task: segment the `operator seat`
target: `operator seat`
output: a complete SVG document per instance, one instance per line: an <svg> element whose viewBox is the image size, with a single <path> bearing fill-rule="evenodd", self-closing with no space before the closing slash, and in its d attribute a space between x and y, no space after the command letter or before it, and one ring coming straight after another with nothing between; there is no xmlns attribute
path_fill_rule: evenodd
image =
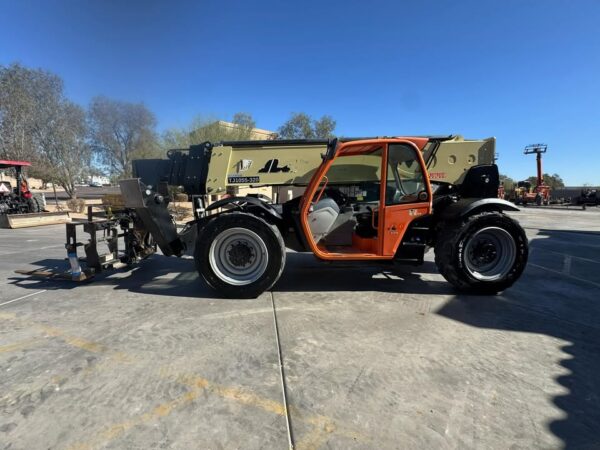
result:
<svg viewBox="0 0 600 450"><path fill-rule="evenodd" d="M308 223L315 243L317 243L328 234L336 220L340 212L340 208L334 200L330 198L323 198L314 205L312 210L308 215Z"/></svg>

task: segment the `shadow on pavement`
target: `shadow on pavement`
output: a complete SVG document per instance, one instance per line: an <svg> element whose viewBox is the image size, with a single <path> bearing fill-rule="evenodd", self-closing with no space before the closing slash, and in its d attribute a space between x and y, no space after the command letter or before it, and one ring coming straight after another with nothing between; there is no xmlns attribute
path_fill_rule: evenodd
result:
<svg viewBox="0 0 600 450"><path fill-rule="evenodd" d="M392 293L411 293L429 295L450 295L456 292L453 287L440 278L436 280L429 279L428 274L438 274L437 268L433 262L427 261L421 266L396 265L390 264L371 265L359 262L358 263L320 262L311 254L303 253L288 253L287 267L281 278L273 288L273 292L322 292L345 291L370 291Z"/></svg>
<svg viewBox="0 0 600 450"><path fill-rule="evenodd" d="M273 288L273 292L371 291L394 293L437 294L449 295L455 292L451 285L443 281L426 280L422 274L438 273L435 264L430 261L419 267L389 265L371 266L356 264L325 263L317 261L312 254L288 253L285 270L281 278ZM135 293L181 297L215 298L219 296L197 275L193 259L169 258L159 255L155 255L143 261L132 269L100 273L91 280L83 282L73 282L69 280L42 279L16 275L9 280L13 283L28 289L62 290L75 288L84 284L95 286L111 286L116 290L127 290ZM42 269L61 272L68 269L68 262L63 259L47 259L34 262L33 265Z"/></svg>
<svg viewBox="0 0 600 450"><path fill-rule="evenodd" d="M531 244L538 268L528 268L521 281L498 297L455 296L436 312L440 315L474 327L541 334L568 341L561 349L568 356L556 363L569 370L569 374L560 376L555 380L569 392L553 398L553 403L565 413L565 417L553 421L547 425L549 430L564 442L566 449L600 449L600 326L598 320L600 316L600 290L591 284L586 284L585 280L600 282L595 273L578 273L578 280L542 270L546 264L553 271L558 267L563 271L563 261L556 262L557 250L572 242L573 235L562 231L540 230L539 239L534 239ZM583 241L581 246L600 245L600 233L595 233L594 242ZM570 245L572 255L566 253L563 258L576 257L574 247ZM547 246L553 249L543 253Z"/></svg>
<svg viewBox="0 0 600 450"><path fill-rule="evenodd" d="M138 293L169 296L174 297L202 297L214 298L215 294L198 276L192 260L173 258L168 258L161 255L154 255L130 269L113 270L100 273L96 275L91 279L80 282L76 282L66 279L55 279L34 277L18 274L8 279L11 283L27 289L37 290L41 289L50 290L69 290L83 286L98 287L111 287L116 290L126 290ZM63 259L46 259L30 263L37 269L52 271L59 273L68 272L69 262Z"/></svg>

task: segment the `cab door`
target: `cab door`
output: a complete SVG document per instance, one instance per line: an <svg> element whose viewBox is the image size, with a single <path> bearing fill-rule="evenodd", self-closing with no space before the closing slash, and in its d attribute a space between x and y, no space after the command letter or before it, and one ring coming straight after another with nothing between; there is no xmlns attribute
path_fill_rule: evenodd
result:
<svg viewBox="0 0 600 450"><path fill-rule="evenodd" d="M419 150L411 141L397 141L387 143L385 155L386 160L385 171L384 195L382 200L383 220L380 226L380 231L383 238L381 244L381 256L394 256L409 225L415 219L431 213L432 207L432 196L431 187L426 172L425 163Z"/></svg>

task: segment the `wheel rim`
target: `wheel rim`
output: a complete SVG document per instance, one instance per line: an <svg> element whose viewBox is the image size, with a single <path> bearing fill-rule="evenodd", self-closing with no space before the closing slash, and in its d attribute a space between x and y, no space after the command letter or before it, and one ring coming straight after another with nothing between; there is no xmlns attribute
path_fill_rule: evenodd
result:
<svg viewBox="0 0 600 450"><path fill-rule="evenodd" d="M212 243L209 250L209 262L215 275L223 281L232 285L241 286L250 284L258 280L266 270L268 262L268 254L266 245L262 238L252 231L245 228L230 228L219 234Z"/></svg>
<svg viewBox="0 0 600 450"><path fill-rule="evenodd" d="M517 253L515 241L508 231L502 228L496 227L488 227L477 231L468 241L465 249L464 260L466 268L470 275L478 280L485 281L494 281L502 279L509 273L515 262Z"/></svg>

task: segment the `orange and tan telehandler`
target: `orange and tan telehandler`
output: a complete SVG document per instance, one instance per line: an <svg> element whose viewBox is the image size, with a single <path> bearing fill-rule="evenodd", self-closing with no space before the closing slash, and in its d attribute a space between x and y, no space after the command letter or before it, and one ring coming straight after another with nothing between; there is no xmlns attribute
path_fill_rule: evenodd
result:
<svg viewBox="0 0 600 450"><path fill-rule="evenodd" d="M503 211L517 209L513 204L497 198L499 175L494 161L495 139L466 140L459 136L441 137L390 137L319 140L283 140L206 143L168 152L167 159L134 161L134 178L120 182L125 209L104 221L89 220L82 225L93 238L86 243L78 242L75 230L80 224L67 224L67 251L70 257L72 279L84 279L115 264L131 264L151 254L157 244L165 256L193 254L198 272L219 294L228 297L255 297L274 286L285 268L286 248L302 252L311 252L322 261L353 261L359 264L421 264L427 251L433 248L438 269L444 277L461 291L494 294L511 286L522 274L528 258L528 242L522 227ZM169 185L182 187L192 201L195 217L179 232L168 211ZM96 247L98 231L107 236L111 251L108 257L99 255ZM266 186L272 188L274 199L255 193L239 194L244 189ZM77 249L85 246L88 267L82 269L77 257ZM124 236L125 248L121 254L115 241Z"/></svg>

